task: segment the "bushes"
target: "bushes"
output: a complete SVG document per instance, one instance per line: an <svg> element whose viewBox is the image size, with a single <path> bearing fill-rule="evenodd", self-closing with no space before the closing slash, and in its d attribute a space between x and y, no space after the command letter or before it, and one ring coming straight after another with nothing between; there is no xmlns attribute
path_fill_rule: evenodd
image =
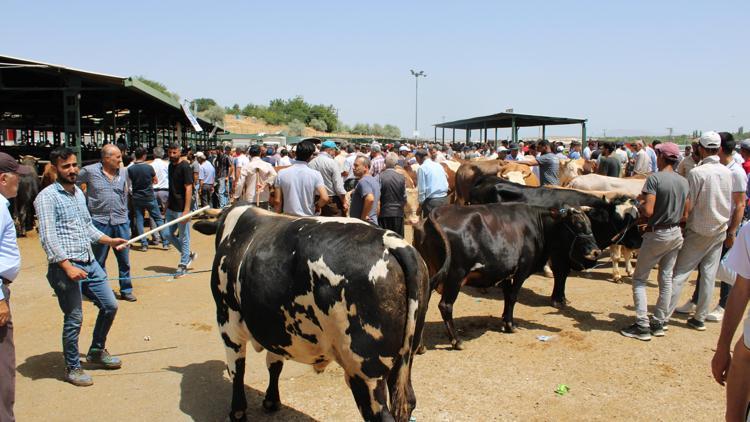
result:
<svg viewBox="0 0 750 422"><path fill-rule="evenodd" d="M303 97L298 96L288 100L278 99L271 100L268 106L249 104L244 107L241 111L242 115L263 119L267 124L276 125L290 124L295 120L322 131L331 132L336 131L338 119L337 110L331 105L312 105L304 101Z"/></svg>

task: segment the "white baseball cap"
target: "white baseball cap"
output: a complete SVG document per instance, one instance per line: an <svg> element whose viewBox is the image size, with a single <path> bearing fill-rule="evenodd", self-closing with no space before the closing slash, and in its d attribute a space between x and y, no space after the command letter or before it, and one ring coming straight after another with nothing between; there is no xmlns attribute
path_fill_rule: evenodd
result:
<svg viewBox="0 0 750 422"><path fill-rule="evenodd" d="M699 140L700 145L701 145L705 148L719 148L721 144L721 137L717 132L713 131L707 131L709 132L704 132L701 136Z"/></svg>
<svg viewBox="0 0 750 422"><path fill-rule="evenodd" d="M410 151L410 150L407 146L403 146L403 145L399 147L399 151L401 152L406 151Z"/></svg>

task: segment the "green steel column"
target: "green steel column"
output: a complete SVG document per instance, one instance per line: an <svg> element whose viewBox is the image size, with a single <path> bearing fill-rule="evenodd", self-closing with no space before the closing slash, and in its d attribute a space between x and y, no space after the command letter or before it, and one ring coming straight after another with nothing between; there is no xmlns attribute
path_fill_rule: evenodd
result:
<svg viewBox="0 0 750 422"><path fill-rule="evenodd" d="M435 125L434 130L434 141L436 144L437 140L437 128Z"/></svg>
<svg viewBox="0 0 750 422"><path fill-rule="evenodd" d="M455 142L455 128L453 128L452 131L452 139L451 143L454 144Z"/></svg>
<svg viewBox="0 0 750 422"><path fill-rule="evenodd" d="M468 126L466 129L466 143L468 144L470 142L471 136L471 132Z"/></svg>
<svg viewBox="0 0 750 422"><path fill-rule="evenodd" d="M542 125L542 139L546 139L546 125Z"/></svg>
<svg viewBox="0 0 750 422"><path fill-rule="evenodd" d="M586 123L584 122L580 125L582 125L582 130L581 141L582 145L585 145L587 141L586 140Z"/></svg>
<svg viewBox="0 0 750 422"><path fill-rule="evenodd" d="M512 119L512 127L511 125L512 133L512 142L516 143L517 141L517 133L516 120L514 116Z"/></svg>

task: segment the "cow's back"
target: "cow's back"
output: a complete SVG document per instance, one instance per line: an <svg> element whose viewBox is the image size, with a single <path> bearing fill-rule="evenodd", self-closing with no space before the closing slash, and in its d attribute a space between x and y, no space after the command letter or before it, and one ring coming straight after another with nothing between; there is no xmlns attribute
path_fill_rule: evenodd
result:
<svg viewBox="0 0 750 422"><path fill-rule="evenodd" d="M231 235L227 240L235 256L227 261L228 266L239 265L238 274L228 273L229 281L235 283L243 318L254 340L262 347L274 353L308 364L343 359L342 366L361 360L364 368L372 365L371 371L381 367L380 358L396 358L403 341L404 317L407 313L407 288L404 271L386 245L402 242L404 247L411 247L394 234L354 219L316 218L289 218L251 214L240 217L237 226L245 228L244 241L231 241ZM241 229L236 237L243 237Z"/></svg>

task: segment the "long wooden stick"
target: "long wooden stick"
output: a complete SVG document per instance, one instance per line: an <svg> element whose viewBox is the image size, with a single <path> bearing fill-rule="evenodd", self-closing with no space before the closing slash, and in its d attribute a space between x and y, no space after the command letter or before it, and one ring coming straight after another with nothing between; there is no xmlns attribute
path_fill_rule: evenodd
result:
<svg viewBox="0 0 750 422"><path fill-rule="evenodd" d="M212 206L206 206L194 211L189 213L183 216L168 222L156 228L146 232L129 240L126 245L131 245L140 240L152 234L160 231L167 227L180 223L183 221L188 219L195 215L202 213L210 209Z"/></svg>

